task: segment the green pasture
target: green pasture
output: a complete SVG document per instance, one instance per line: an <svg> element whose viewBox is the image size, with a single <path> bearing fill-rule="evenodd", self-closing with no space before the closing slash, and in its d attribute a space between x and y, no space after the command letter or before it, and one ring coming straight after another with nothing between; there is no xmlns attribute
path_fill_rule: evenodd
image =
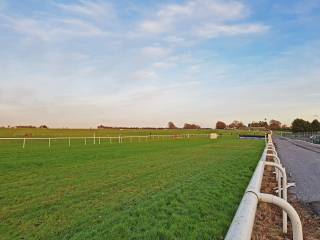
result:
<svg viewBox="0 0 320 240"><path fill-rule="evenodd" d="M55 143L50 149L44 141L34 141L23 150L17 140L0 142L0 239L151 239L223 239L263 149L264 142L257 140L239 140L236 134L226 134L217 140L201 139L174 139L159 141L112 143L104 142L98 144L74 142L69 149L64 142ZM33 133L38 136L71 135L67 130L48 130L44 133L41 128L41 132ZM20 136L21 132L5 133L1 132L1 136ZM80 135L93 132L86 130L72 133Z"/></svg>
<svg viewBox="0 0 320 240"><path fill-rule="evenodd" d="M203 129L198 129L194 130L190 129L65 129L53 129L31 128L0 128L0 138L3 137L11 138L12 137L26 137L24 136L33 137L92 137L95 135L96 137L121 136L132 136L159 135L188 134L205 134L215 132L217 132L223 135L236 135L240 133L249 133L248 131L240 130L225 130ZM265 134L262 132L249 132L252 134Z"/></svg>
<svg viewBox="0 0 320 240"><path fill-rule="evenodd" d="M136 135L163 135L180 134L189 133L200 134L213 132L213 130L202 129L198 130L194 130L174 129L173 130L165 129L155 130L157 129L53 129L31 128L0 128L0 137L23 137L27 135L34 137L92 137L96 134L96 137L101 137L125 135L125 136Z"/></svg>

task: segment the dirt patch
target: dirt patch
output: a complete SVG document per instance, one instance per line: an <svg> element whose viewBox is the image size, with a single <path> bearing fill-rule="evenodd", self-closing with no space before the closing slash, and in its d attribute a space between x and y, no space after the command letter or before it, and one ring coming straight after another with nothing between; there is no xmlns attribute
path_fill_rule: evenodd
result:
<svg viewBox="0 0 320 240"><path fill-rule="evenodd" d="M259 203L255 220L255 223L252 235L252 240L273 240L292 239L292 232L290 220L288 220L288 234L282 234L282 210L274 205L265 203ZM289 192L288 197L289 201L298 213L301 219L303 226L304 240L320 240L320 220L319 216L315 215L312 211L310 206L300 203L296 198L294 193ZM277 184L275 175L273 167L267 166L264 173L262 185L261 192L266 193L271 193L277 195L275 191Z"/></svg>
<svg viewBox="0 0 320 240"><path fill-rule="evenodd" d="M304 239L307 240L319 240L320 238L320 216L315 214L313 211L312 206L308 204L304 204L300 202L296 199L295 195L291 193L289 193L289 201L296 210L298 213L301 219L303 226Z"/></svg>
<svg viewBox="0 0 320 240"><path fill-rule="evenodd" d="M255 222L252 235L252 240L276 240L285 239L286 236L282 233L282 214L280 209L274 205L266 203L259 203L256 215ZM275 174L272 172L274 171L273 167L266 166L264 173L261 189L261 192L266 193L271 193L276 195L274 189L277 185Z"/></svg>

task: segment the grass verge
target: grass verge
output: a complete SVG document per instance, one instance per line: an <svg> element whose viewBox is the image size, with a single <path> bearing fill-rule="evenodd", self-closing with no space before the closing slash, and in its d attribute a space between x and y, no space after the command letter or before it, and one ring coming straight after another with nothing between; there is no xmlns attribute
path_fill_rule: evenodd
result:
<svg viewBox="0 0 320 240"><path fill-rule="evenodd" d="M69 148L58 145L49 149L46 144L32 145L25 149L7 143L0 145L0 234L2 239L223 239L262 151L264 145L262 141L248 140L240 140L232 136L213 141L207 139L177 140L153 142L91 145L75 144Z"/></svg>

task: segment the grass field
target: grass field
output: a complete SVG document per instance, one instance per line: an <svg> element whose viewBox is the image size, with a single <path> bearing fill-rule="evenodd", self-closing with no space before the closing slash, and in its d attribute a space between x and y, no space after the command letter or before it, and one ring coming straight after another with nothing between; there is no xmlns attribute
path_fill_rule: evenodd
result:
<svg viewBox="0 0 320 240"><path fill-rule="evenodd" d="M177 134L192 133L197 134L208 133L213 132L213 130L207 129L192 130L188 129L189 130L180 129L166 130L144 129L126 129L120 130L122 129L51 129L29 128L0 128L0 137L23 137L27 134L32 135L32 137L91 137L95 134L98 137L126 135L126 136L135 135L151 135L149 134L158 135L164 135Z"/></svg>
<svg viewBox="0 0 320 240"><path fill-rule="evenodd" d="M23 137L26 135L30 135L33 137L93 137L94 133L96 137L117 136L121 135L125 136L142 135L142 136L149 135L161 135L184 134L188 133L193 134L205 134L215 132L225 135L232 135L240 133L248 133L247 131L239 130L224 130L202 129L198 129L194 130L190 129L136 129L75 129L51 129L29 128L0 128L0 137ZM257 133L255 134L263 134L263 132ZM250 132L254 134L256 132Z"/></svg>
<svg viewBox="0 0 320 240"><path fill-rule="evenodd" d="M64 145L56 145L50 149L45 143L33 144L24 149L19 145L6 142L0 144L0 239L204 239L223 239L262 151L264 142L255 140L239 140L234 134L217 140L201 139L155 141L136 143L110 144L104 143L100 145L76 143L69 148Z"/></svg>

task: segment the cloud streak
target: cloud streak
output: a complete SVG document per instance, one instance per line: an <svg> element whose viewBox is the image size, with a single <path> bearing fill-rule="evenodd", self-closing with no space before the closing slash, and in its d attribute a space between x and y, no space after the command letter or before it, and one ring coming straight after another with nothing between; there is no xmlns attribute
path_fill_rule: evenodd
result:
<svg viewBox="0 0 320 240"><path fill-rule="evenodd" d="M100 18L113 17L115 16L115 12L111 4L106 3L101 1L96 1L80 0L79 2L72 4L57 4L58 7L64 11L83 16L87 16L93 18Z"/></svg>
<svg viewBox="0 0 320 240"><path fill-rule="evenodd" d="M6 20L5 25L19 33L42 40L46 41L55 40L59 40L67 38L80 37L93 37L106 36L107 32L100 28L88 22L79 19L73 18L67 18L61 19L57 18L51 19L38 19L26 17L11 17L7 16L2 19Z"/></svg>
<svg viewBox="0 0 320 240"><path fill-rule="evenodd" d="M248 8L244 4L237 1L195 0L190 0L181 4L174 4L166 5L157 10L155 16L141 22L138 26L138 31L144 34L156 35L163 34L170 34L174 33L176 38L177 36L192 38L192 37L209 38L223 36L231 36L247 34L252 34L265 32L270 28L267 25L255 23L243 23L239 24L234 22L238 20L244 20L249 16L250 12Z"/></svg>
<svg viewBox="0 0 320 240"><path fill-rule="evenodd" d="M195 35L201 38L209 39L210 38L216 38L222 36L233 36L251 34L266 33L269 29L269 27L262 24L245 24L227 25L207 24L199 28L194 30Z"/></svg>

